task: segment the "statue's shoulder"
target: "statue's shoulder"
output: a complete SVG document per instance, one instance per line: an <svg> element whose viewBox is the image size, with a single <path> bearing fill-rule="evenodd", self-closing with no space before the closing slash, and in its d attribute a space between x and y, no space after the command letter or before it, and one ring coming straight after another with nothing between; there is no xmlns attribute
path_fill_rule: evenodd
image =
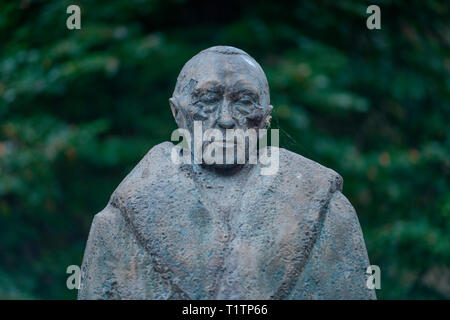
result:
<svg viewBox="0 0 450 320"><path fill-rule="evenodd" d="M171 161L171 151L174 145L170 142L167 141L156 145L152 147L133 169L129 174L124 180L131 179L135 179L144 178L149 173L162 168L166 169L170 167Z"/></svg>
<svg viewBox="0 0 450 320"><path fill-rule="evenodd" d="M283 148L279 148L279 164L281 173L286 176L298 178L311 187L319 188L329 186L331 192L342 190L343 183L343 179L337 172L303 156Z"/></svg>
<svg viewBox="0 0 450 320"><path fill-rule="evenodd" d="M163 142L151 148L147 153L132 170L122 181L112 194L109 202L116 207L120 207L120 203L137 194L151 185L158 183L160 184L167 180L165 177L169 177L175 174L177 167L172 164L171 157L171 152L174 145L170 142Z"/></svg>

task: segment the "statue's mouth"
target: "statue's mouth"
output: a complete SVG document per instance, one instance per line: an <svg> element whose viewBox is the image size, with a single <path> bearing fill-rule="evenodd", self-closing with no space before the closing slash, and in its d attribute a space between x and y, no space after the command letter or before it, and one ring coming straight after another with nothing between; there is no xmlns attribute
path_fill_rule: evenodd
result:
<svg viewBox="0 0 450 320"><path fill-rule="evenodd" d="M231 148L235 148L233 147L237 144L232 140L221 140L217 141L210 142L216 147Z"/></svg>

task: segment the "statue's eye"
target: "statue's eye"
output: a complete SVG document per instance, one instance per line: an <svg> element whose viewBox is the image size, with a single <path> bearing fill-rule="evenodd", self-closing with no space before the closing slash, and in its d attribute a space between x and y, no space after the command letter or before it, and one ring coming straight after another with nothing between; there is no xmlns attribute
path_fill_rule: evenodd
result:
<svg viewBox="0 0 450 320"><path fill-rule="evenodd" d="M237 110L241 113L245 115L252 113L254 109L255 104L254 100L250 97L246 96L240 96L235 102L235 109Z"/></svg>
<svg viewBox="0 0 450 320"><path fill-rule="evenodd" d="M247 106L251 105L252 103L253 105L253 100L251 98L245 97L241 97L243 98L240 98L238 102L241 104L243 104Z"/></svg>
<svg viewBox="0 0 450 320"><path fill-rule="evenodd" d="M238 100L239 105L240 104L244 104L243 105L249 106L253 104L253 102L250 98L244 97Z"/></svg>
<svg viewBox="0 0 450 320"><path fill-rule="evenodd" d="M207 94L200 97L199 101L206 104L210 104L217 103L219 100L219 96L216 94L214 94L210 93L212 94Z"/></svg>
<svg viewBox="0 0 450 320"><path fill-rule="evenodd" d="M255 104L255 101L252 99L253 98L245 94L238 98L236 102L239 104L246 106L250 106L254 104Z"/></svg>

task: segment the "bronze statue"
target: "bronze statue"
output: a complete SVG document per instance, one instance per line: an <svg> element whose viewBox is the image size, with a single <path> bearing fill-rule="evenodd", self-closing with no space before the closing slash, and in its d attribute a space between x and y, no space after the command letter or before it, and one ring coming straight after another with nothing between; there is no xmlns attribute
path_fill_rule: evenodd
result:
<svg viewBox="0 0 450 320"><path fill-rule="evenodd" d="M107 206L94 217L84 257L79 299L375 299L375 293L366 286L366 272L369 262L358 218L352 206L341 192L343 180L336 172L290 151L272 146L271 150L277 154L277 170L271 174L261 174L261 163L237 163L236 159L230 164L174 163L172 156L174 145L170 142L164 142L152 148L113 193ZM193 133L195 120L202 124L202 130L215 129L224 133L231 129L264 129L269 125L271 110L268 82L262 69L256 61L243 51L232 47L220 46L204 50L187 62L179 75L170 105L178 127ZM234 148L234 141L220 141ZM183 149L174 149L178 152L187 152ZM205 141L204 146L213 142Z"/></svg>

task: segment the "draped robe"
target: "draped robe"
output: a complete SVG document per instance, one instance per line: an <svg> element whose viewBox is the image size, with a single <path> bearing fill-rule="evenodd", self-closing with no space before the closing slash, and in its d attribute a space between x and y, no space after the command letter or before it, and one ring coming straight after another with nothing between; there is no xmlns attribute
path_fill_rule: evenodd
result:
<svg viewBox="0 0 450 320"><path fill-rule="evenodd" d="M375 299L375 293L366 286L368 258L359 222L354 209L342 193L342 179L336 172L308 159L284 149L279 148L279 171L273 175L261 175L258 164L251 172L236 204L227 213L210 201L211 197L220 201L220 192L200 186L197 174L190 165L176 165L171 160L172 143L166 142L152 148L114 191L106 207L94 217L83 259L79 299Z"/></svg>

